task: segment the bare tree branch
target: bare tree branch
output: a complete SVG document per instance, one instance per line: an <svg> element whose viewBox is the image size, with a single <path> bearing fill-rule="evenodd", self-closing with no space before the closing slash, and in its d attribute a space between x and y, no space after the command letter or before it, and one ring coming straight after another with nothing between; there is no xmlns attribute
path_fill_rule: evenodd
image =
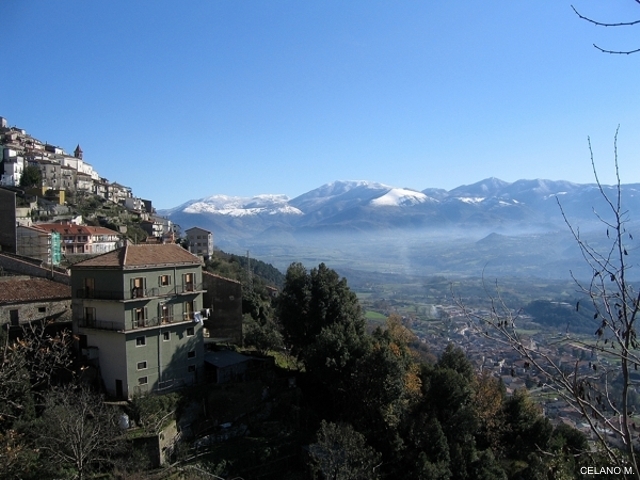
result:
<svg viewBox="0 0 640 480"><path fill-rule="evenodd" d="M571 274L578 290L589 299L599 326L595 333L595 344L575 338L566 331L564 340L591 353L592 359L589 363L589 374L579 370L577 360L572 368L557 362L549 351L521 337L517 329L521 313L507 307L496 284L494 293L485 289L490 305L489 314L478 314L468 309L460 298L456 300L470 326L474 326L479 334L517 351L526 362L545 376L548 385L576 411L580 413L610 461L618 466L631 465L634 478L640 479L635 450L639 447L638 436L631 433L632 415L630 396L633 384L631 369L637 370L640 364L639 347L635 327L640 310L640 294L628 280L627 275L632 266L628 259L628 243L634 238L627 232L628 212L623 208L622 187L619 170L617 142L619 129L615 131L614 142L615 192L612 196L599 180L590 139L588 143L592 169L598 190L605 205L605 212L593 212L604 227L609 244L603 248L591 245L581 235L579 229L572 224L561 204L557 199L562 216L592 274L590 280L584 282ZM607 432L611 432L623 446L621 450L609 441ZM611 388L614 381L621 382L621 392Z"/></svg>
<svg viewBox="0 0 640 480"><path fill-rule="evenodd" d="M640 19L626 22L602 22L581 14L572 4L571 7L574 12L580 19L597 26L606 27L619 27L634 26L640 24ZM593 44L594 48L603 53L618 55L628 55L640 52L640 48L629 50L615 50L602 48L596 44ZM640 4L640 1L634 0L636 3Z"/></svg>

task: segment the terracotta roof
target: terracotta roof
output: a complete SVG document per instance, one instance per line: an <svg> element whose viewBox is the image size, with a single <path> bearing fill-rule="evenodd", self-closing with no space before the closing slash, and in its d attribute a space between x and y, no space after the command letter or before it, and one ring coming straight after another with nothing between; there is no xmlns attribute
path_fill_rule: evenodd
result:
<svg viewBox="0 0 640 480"><path fill-rule="evenodd" d="M66 285L41 278L32 278L27 280L22 278L15 280L5 280L0 283L0 304L7 304L32 301L44 300L67 299L71 299L71 287Z"/></svg>
<svg viewBox="0 0 640 480"><path fill-rule="evenodd" d="M103 227L88 226L71 224L47 223L49 224L35 224L32 226L48 231L54 231L64 235L119 235L119 232Z"/></svg>
<svg viewBox="0 0 640 480"><path fill-rule="evenodd" d="M72 268L83 267L95 267L112 268L131 269L172 265L201 265L201 261L196 257L177 244L143 244L135 245L129 244L124 247L80 262L75 264Z"/></svg>

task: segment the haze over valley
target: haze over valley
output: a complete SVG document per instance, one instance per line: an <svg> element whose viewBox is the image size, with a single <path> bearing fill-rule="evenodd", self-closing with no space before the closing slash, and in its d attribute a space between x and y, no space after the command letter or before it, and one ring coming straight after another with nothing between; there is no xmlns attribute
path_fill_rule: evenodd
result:
<svg viewBox="0 0 640 480"><path fill-rule="evenodd" d="M246 197L216 195L189 201L179 206L160 212L185 229L197 225L215 232L215 245L226 251L251 254L284 270L292 261L301 261L310 267L323 261L336 268L426 276L431 275L509 277L535 277L563 280L570 279L571 274L584 277L590 274L562 213L583 238L595 245L607 240L607 228L598 219L598 214L605 218L609 212L597 185L545 180L520 180L510 183L493 177L449 190L431 188L420 191L364 181L335 181L291 199L285 195L269 194ZM640 184L622 185L622 199L627 209L633 211L640 207ZM637 253L632 240L627 237L629 255L635 258ZM615 200L615 187L604 186L604 192ZM635 223L627 227L633 233Z"/></svg>

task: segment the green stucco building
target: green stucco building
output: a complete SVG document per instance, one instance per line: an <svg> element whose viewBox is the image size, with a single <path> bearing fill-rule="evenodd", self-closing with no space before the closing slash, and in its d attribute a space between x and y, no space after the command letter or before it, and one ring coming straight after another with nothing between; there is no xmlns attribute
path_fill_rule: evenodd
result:
<svg viewBox="0 0 640 480"><path fill-rule="evenodd" d="M74 333L78 336L81 352L98 364L104 385L108 393L118 398L129 398L155 391L164 391L195 383L203 376L204 355L202 310L204 293L201 263L199 259L176 244L150 245L127 245L119 249L75 264L72 268L72 301Z"/></svg>

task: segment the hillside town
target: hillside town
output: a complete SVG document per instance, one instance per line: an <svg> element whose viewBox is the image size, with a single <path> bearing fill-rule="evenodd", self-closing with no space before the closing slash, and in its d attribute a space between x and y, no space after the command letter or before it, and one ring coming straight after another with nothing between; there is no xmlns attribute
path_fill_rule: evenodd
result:
<svg viewBox="0 0 640 480"><path fill-rule="evenodd" d="M181 232L179 226L156 214L151 200L136 197L130 188L102 177L86 160L79 144L70 156L63 148L39 141L20 128L9 127L6 119L0 118L0 146L2 153L0 191L0 324L10 339L18 337L25 327L44 326L53 330L71 329L78 372L98 386L109 401L119 406L151 394L162 394L207 382L215 385L236 384L260 377L272 368L275 359L255 352L236 350L244 344L243 300L255 293L237 280L214 274L203 268L214 253L213 232L196 226ZM556 425L565 424L593 438L592 428L550 388L550 379L530 365L517 351L482 335L469 326L468 318L457 305L436 305L436 317L446 320L446 328L436 333L417 335L433 354L445 355L451 343L463 351L478 375L486 374L502 385L508 398L527 390L537 395L544 416ZM182 434L187 431L196 448L246 434L247 427L218 419L205 429L188 417L162 424L152 435L154 444L153 464L159 466L172 462ZM591 362L560 335L552 348L549 335L534 334L527 341L541 345L538 351L560 366L565 365L583 376L591 374ZM283 393L296 387L296 379L292 375L279 384ZM473 315L486 315L491 313L470 305ZM262 401L275 394L264 387ZM127 419L122 422L124 431L134 427ZM268 296L277 296L277 289L269 285ZM283 344L278 344L285 355L291 354Z"/></svg>
<svg viewBox="0 0 640 480"><path fill-rule="evenodd" d="M9 127L6 118L0 118L0 147L2 151L0 194L0 322L7 331L17 332L26 325L55 321L58 326L72 326L82 360L102 374L106 390L116 398L130 398L136 393L162 390L173 384L192 383L204 374L205 352L204 341L242 344L241 286L239 282L203 271L202 265L213 253L213 233L195 226L184 232L189 251L176 243L177 226L155 214L152 202L135 196L132 189L102 177L84 158L80 145L71 156L62 148L38 140L21 128ZM78 207L84 197L99 200L102 211L116 210L130 222L138 225L148 236L135 245L127 235L127 225L108 217L100 217L90 210L85 217ZM173 356L182 348L189 351L177 362ZM38 181L25 182L26 175L33 175ZM104 221L114 224L116 228L101 226ZM149 349L135 349L148 343Z"/></svg>

